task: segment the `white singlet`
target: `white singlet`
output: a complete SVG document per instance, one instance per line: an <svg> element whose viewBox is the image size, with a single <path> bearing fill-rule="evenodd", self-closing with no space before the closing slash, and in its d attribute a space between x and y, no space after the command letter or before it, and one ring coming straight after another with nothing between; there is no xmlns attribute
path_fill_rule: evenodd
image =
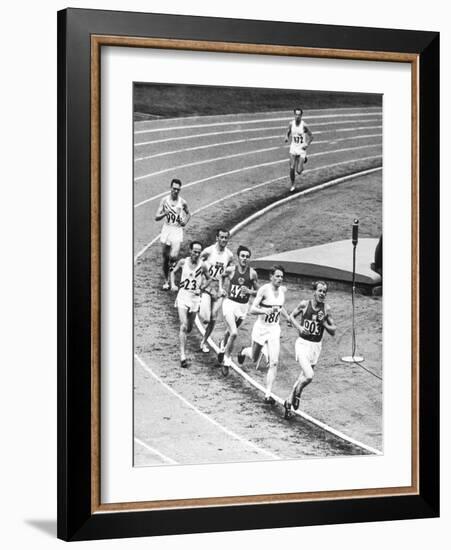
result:
<svg viewBox="0 0 451 550"><path fill-rule="evenodd" d="M175 244L180 244L183 240L183 228L180 224L181 218L183 211L184 200L179 196L176 201L172 200L170 195L162 199L161 204L165 203L166 212L160 238L161 243L171 246Z"/></svg>
<svg viewBox="0 0 451 550"><path fill-rule="evenodd" d="M196 266L192 265L190 256L184 260L179 288L175 304L176 307L185 307L192 312L196 312L199 310L200 302L200 287L202 279L203 269L202 271L203 262L199 262Z"/></svg>
<svg viewBox="0 0 451 550"><path fill-rule="evenodd" d="M207 266L209 274L212 280L209 286L206 290L206 292L214 296L218 289L219 280L232 259L233 255L232 251L227 247L221 251L219 250L217 245L213 244L202 251L202 256L207 255L205 262Z"/></svg>
<svg viewBox="0 0 451 550"><path fill-rule="evenodd" d="M277 306L278 310L279 311L275 312L268 310L268 313L258 315L256 323L264 326L268 328L271 328L279 324L280 316L280 309L284 306L286 287L281 285L276 293L271 283L268 283L261 286L258 291L256 298L264 296L263 300L260 302L260 306Z"/></svg>
<svg viewBox="0 0 451 550"><path fill-rule="evenodd" d="M268 313L259 315L258 316L252 331L252 341L263 346L266 342L268 349L268 353L270 361L278 362L280 347L280 311L284 304L285 298L286 287L280 286L276 295L271 283L267 283L260 288L257 293L257 297L264 296L263 300L260 302L260 306L277 306L277 311L273 311L268 309Z"/></svg>
<svg viewBox="0 0 451 550"><path fill-rule="evenodd" d="M299 125L297 125L294 119L291 123L291 137L290 154L294 155L298 155L305 156L306 140L306 134L304 126L304 122L302 119Z"/></svg>

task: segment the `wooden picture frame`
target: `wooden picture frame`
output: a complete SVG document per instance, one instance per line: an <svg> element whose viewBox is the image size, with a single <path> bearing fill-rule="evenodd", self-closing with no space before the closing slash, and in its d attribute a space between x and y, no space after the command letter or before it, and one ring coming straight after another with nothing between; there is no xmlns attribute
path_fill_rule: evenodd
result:
<svg viewBox="0 0 451 550"><path fill-rule="evenodd" d="M432 32L349 27L74 9L58 12L58 444L58 537L67 540L78 540L266 528L413 518L436 517L439 513L439 286L438 282L439 230L439 34ZM412 482L410 487L320 493L253 496L169 502L101 504L100 495L100 167L100 50L105 46L124 48L142 47L147 48L357 60L390 61L410 64L412 71L412 373Z"/></svg>

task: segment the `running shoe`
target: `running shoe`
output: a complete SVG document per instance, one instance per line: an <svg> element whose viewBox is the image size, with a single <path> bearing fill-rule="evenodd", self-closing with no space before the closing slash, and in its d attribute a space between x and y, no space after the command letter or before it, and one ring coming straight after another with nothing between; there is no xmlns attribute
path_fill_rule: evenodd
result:
<svg viewBox="0 0 451 550"><path fill-rule="evenodd" d="M222 364L224 361L224 353L225 349L224 342L222 339L219 344L219 351L217 356L219 364Z"/></svg>
<svg viewBox="0 0 451 550"><path fill-rule="evenodd" d="M289 191L292 192L294 192L295 188L295 186L293 185L291 186Z"/></svg>
<svg viewBox="0 0 451 550"><path fill-rule="evenodd" d="M289 401L285 400L284 403L284 410L285 408L284 415L284 419L288 419L287 420L291 419L294 415L291 410L291 404Z"/></svg>
<svg viewBox="0 0 451 550"><path fill-rule="evenodd" d="M181 359L181 368L188 368L189 364L188 365L188 361L187 359L183 359L182 361Z"/></svg>
<svg viewBox="0 0 451 550"><path fill-rule="evenodd" d="M203 353L207 353L211 350L210 349L206 343L202 342L201 341L200 347L200 351L202 351Z"/></svg>
<svg viewBox="0 0 451 550"><path fill-rule="evenodd" d="M293 401L292 406L294 410L297 410L299 408L300 400L300 393L295 393L294 398L293 396Z"/></svg>
<svg viewBox="0 0 451 550"><path fill-rule="evenodd" d="M167 291L170 289L170 285L169 282L166 281L163 285L162 288L162 290Z"/></svg>
<svg viewBox="0 0 451 550"><path fill-rule="evenodd" d="M237 360L240 365L242 365L243 364L245 360L245 355L242 353L244 349L243 347L240 352L237 355Z"/></svg>
<svg viewBox="0 0 451 550"><path fill-rule="evenodd" d="M275 403L275 401L273 397L272 396L268 396L264 398L264 404L269 405L274 405Z"/></svg>
<svg viewBox="0 0 451 550"><path fill-rule="evenodd" d="M224 361L222 365L221 366L221 371L224 377L228 376L230 369L230 368L232 365L231 357L229 356L228 356L224 358Z"/></svg>

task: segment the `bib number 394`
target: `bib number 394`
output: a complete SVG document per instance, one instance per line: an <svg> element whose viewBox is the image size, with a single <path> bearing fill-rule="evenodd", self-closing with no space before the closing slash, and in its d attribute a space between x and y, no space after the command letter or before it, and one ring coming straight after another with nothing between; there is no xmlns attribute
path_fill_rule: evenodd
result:
<svg viewBox="0 0 451 550"><path fill-rule="evenodd" d="M166 213L167 223L172 224L174 224L179 221L179 216L178 216L172 212L168 212Z"/></svg>

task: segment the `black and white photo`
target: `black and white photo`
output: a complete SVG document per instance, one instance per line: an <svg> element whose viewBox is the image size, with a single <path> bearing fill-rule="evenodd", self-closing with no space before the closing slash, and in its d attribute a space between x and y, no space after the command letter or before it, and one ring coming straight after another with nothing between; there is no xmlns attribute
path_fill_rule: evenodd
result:
<svg viewBox="0 0 451 550"><path fill-rule="evenodd" d="M384 454L383 418L382 279L383 96L376 93L205 86L135 82L133 90L133 215L134 385L133 462L135 467L170 465L209 464Z"/></svg>

